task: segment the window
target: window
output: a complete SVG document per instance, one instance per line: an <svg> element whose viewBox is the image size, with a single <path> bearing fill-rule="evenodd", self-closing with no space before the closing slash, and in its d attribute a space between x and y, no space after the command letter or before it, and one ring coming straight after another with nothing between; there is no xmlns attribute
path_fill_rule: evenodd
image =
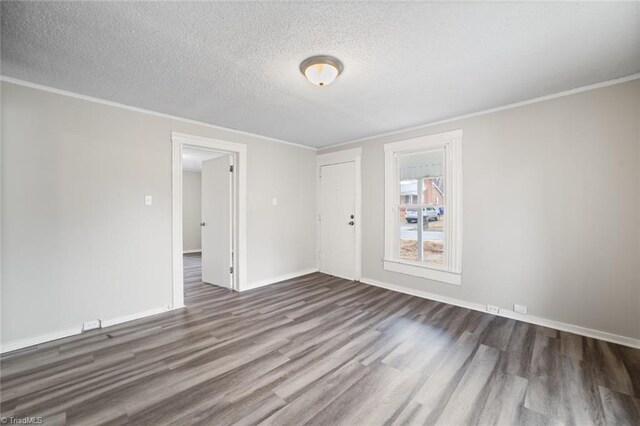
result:
<svg viewBox="0 0 640 426"><path fill-rule="evenodd" d="M385 253L384 266L386 270L418 276L454 284L461 284L461 148L462 130L385 144Z"/></svg>

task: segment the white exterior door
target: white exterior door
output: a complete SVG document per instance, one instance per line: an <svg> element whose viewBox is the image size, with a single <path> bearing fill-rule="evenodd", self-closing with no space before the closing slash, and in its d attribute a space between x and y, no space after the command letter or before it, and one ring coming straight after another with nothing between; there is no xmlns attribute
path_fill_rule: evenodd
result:
<svg viewBox="0 0 640 426"><path fill-rule="evenodd" d="M320 271L332 275L352 280L356 277L356 228L355 224L356 186L355 163L349 162L336 164L321 166L320 171L319 219L320 223Z"/></svg>
<svg viewBox="0 0 640 426"><path fill-rule="evenodd" d="M220 286L232 288L232 278L231 267L233 263L232 258L232 177L231 168L233 156L226 155L221 157L203 161L202 166L202 198L201 202L202 210L201 236L202 242L202 278L203 282Z"/></svg>

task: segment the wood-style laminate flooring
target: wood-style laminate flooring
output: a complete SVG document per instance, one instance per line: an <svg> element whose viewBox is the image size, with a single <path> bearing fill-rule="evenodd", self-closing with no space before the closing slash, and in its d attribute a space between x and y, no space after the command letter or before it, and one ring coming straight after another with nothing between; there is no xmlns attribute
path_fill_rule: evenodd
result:
<svg viewBox="0 0 640 426"><path fill-rule="evenodd" d="M415 297L317 273L239 294L200 282L200 256L185 256L186 308L5 354L1 359L1 416L42 416L46 424L191 424L354 425L575 424L640 424L640 350L630 348Z"/></svg>

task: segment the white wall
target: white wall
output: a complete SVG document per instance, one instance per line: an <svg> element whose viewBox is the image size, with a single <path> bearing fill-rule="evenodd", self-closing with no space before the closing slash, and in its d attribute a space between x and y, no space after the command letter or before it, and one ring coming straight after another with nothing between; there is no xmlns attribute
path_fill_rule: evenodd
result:
<svg viewBox="0 0 640 426"><path fill-rule="evenodd" d="M248 284L315 267L315 151L279 143L245 134L102 104L2 82L2 344L75 330L85 321L97 318L111 319L170 305L172 300L171 241L171 132L175 131L247 144L248 153L248 227L247 258ZM153 206L144 206L144 195L153 195ZM272 197L278 197L278 206L272 206Z"/></svg>
<svg viewBox="0 0 640 426"><path fill-rule="evenodd" d="M363 277L396 285L410 291L419 290L474 303L497 305L504 309L512 309L514 303L528 305L530 315L638 339L640 332L640 80L630 82L515 108L325 150L320 153L362 146L362 216ZM384 250L384 170L383 147L384 143L463 128L463 284L456 286L385 271L382 262Z"/></svg>
<svg viewBox="0 0 640 426"><path fill-rule="evenodd" d="M188 251L201 250L201 230L200 226L201 220L201 173L194 171L183 171L183 177L182 181L183 185L182 199L183 209L183 251Z"/></svg>

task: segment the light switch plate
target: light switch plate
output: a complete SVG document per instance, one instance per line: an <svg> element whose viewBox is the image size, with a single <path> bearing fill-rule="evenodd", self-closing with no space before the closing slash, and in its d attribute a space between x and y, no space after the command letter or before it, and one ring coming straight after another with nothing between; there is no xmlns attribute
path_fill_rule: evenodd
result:
<svg viewBox="0 0 640 426"><path fill-rule="evenodd" d="M272 200L272 204L273 206L277 206L278 204L278 200L277 198L273 198Z"/></svg>
<svg viewBox="0 0 640 426"><path fill-rule="evenodd" d="M145 198L145 205L148 206L152 205L152 196L150 195L146 195Z"/></svg>

